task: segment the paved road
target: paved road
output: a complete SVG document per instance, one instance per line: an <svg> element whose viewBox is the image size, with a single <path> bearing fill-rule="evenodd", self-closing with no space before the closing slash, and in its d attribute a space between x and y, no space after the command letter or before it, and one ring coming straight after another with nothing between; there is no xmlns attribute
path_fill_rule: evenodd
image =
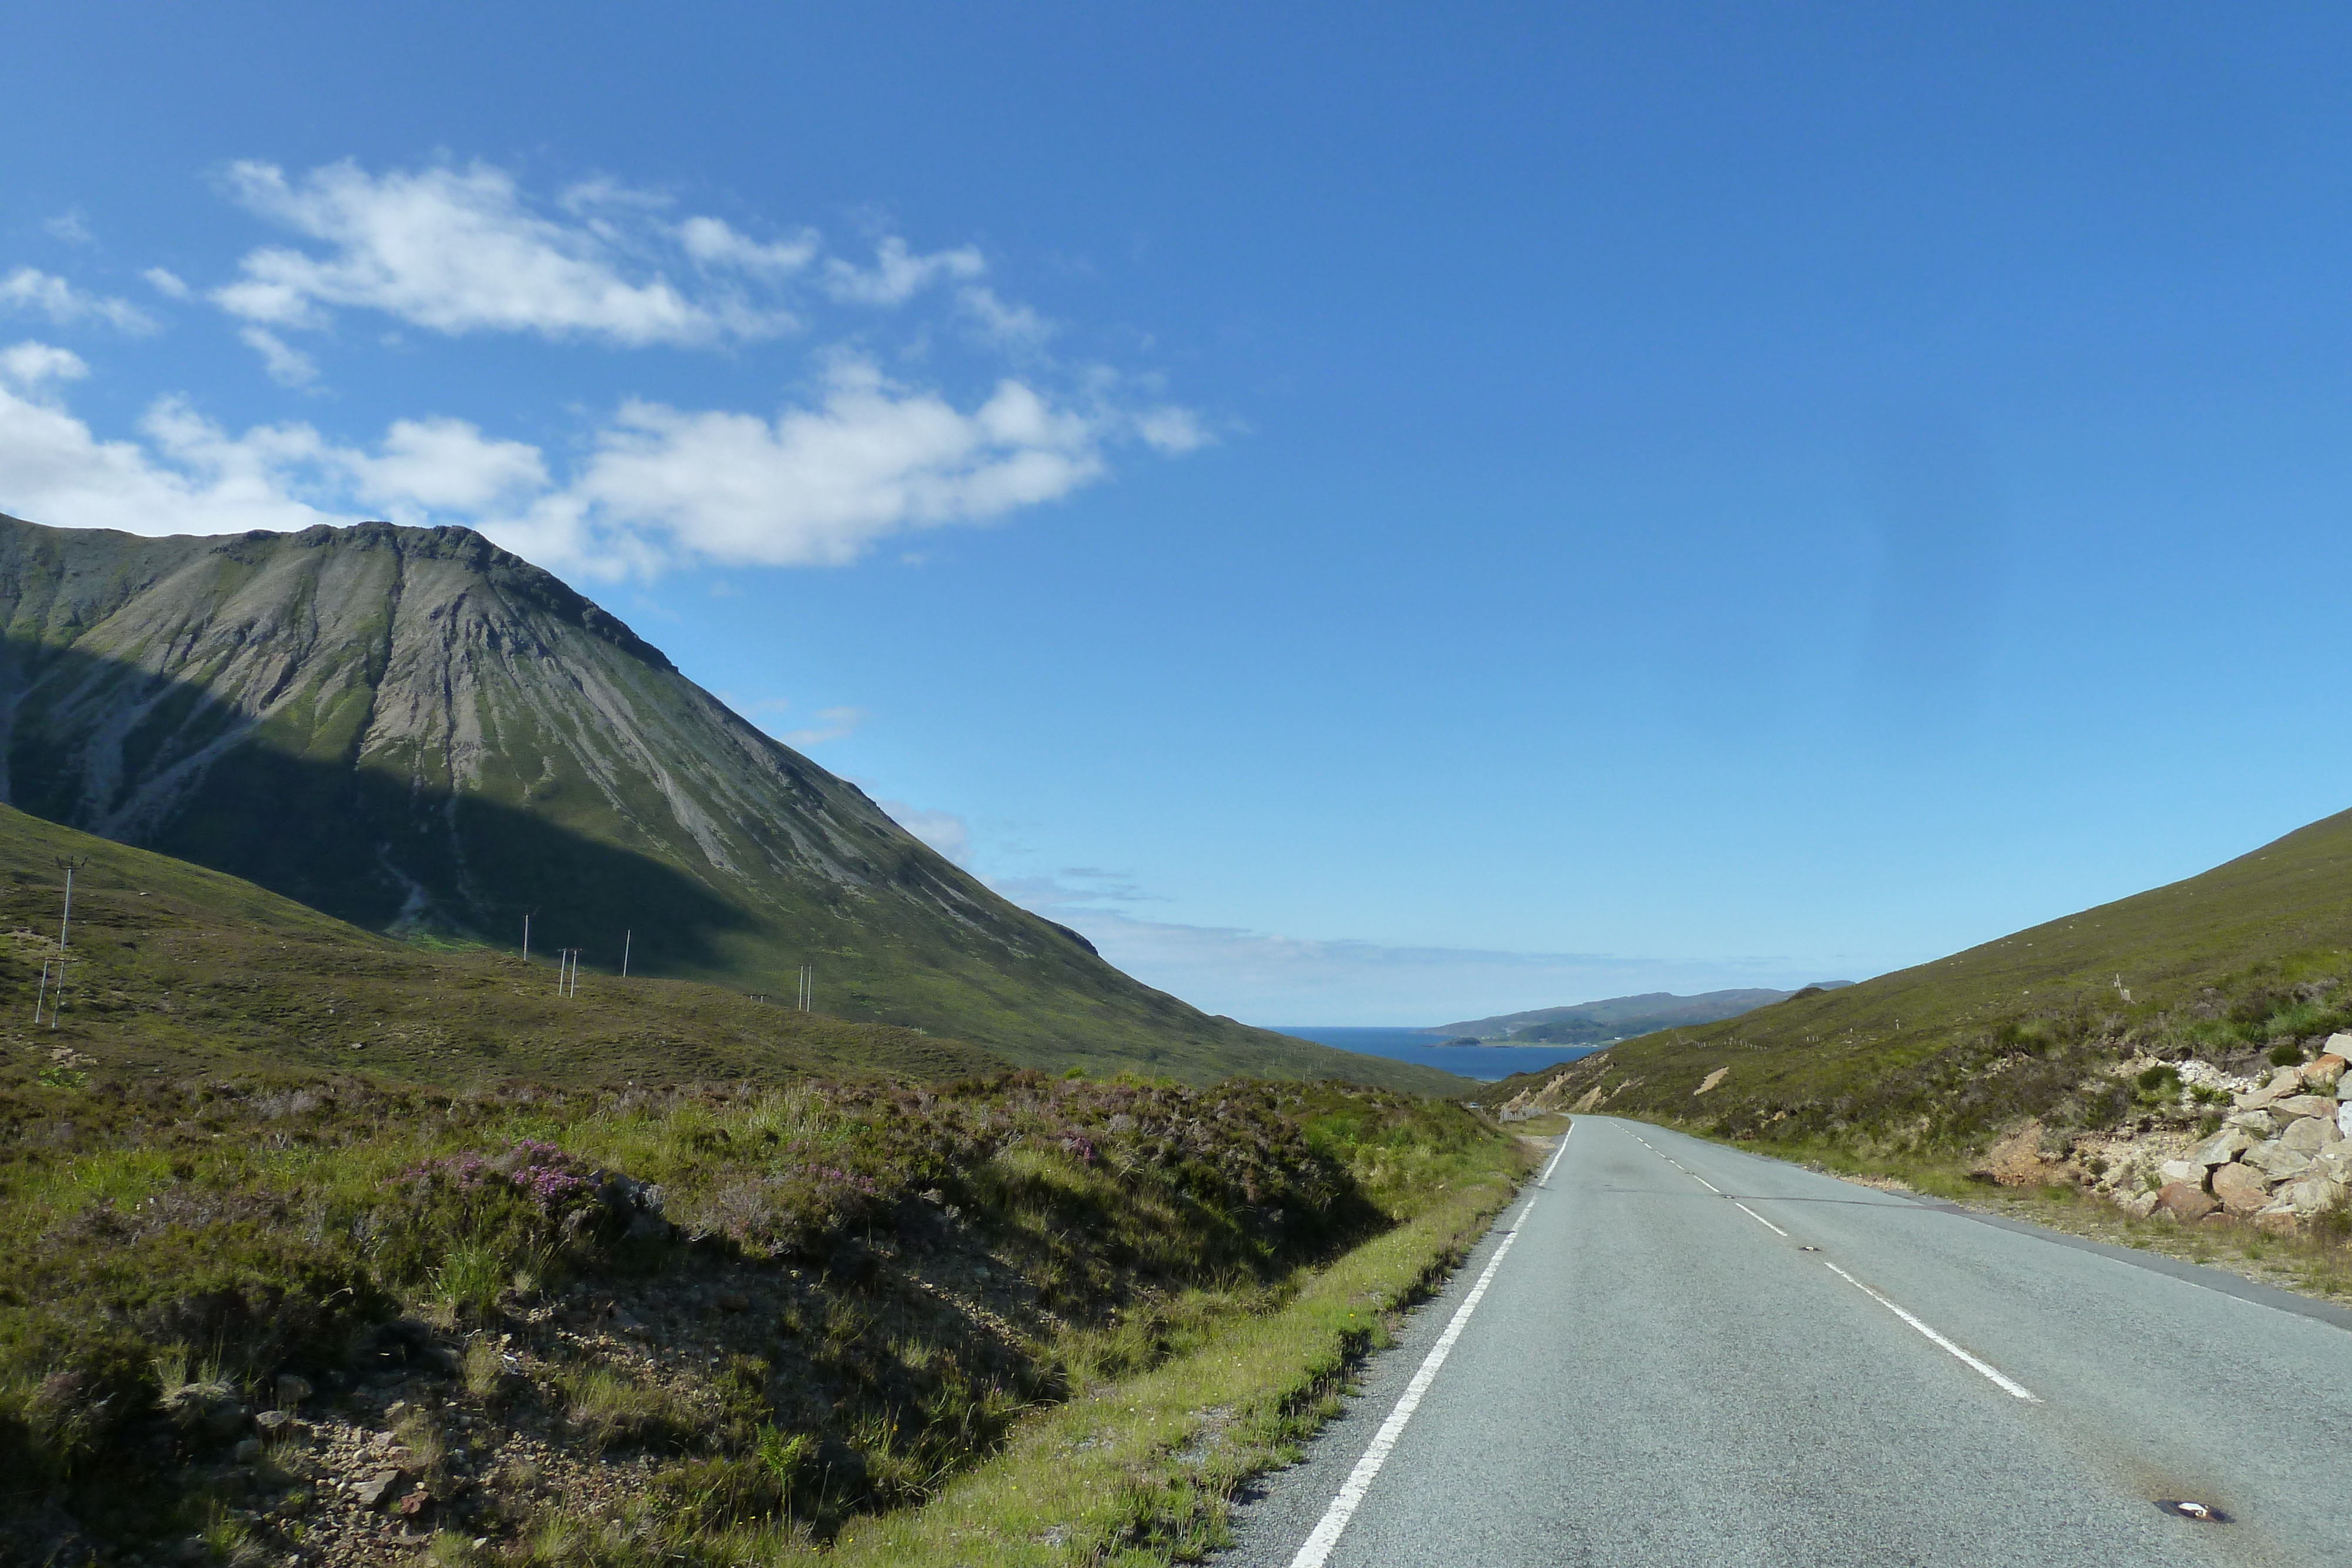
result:
<svg viewBox="0 0 2352 1568"><path fill-rule="evenodd" d="M1399 1347L1374 1361L1351 1410L1237 1514L1238 1544L1218 1568L1354 1567L1413 1564L1840 1565L2352 1565L2352 1315L2197 1270L1896 1197L1629 1122L1580 1117L1543 1186L1524 1194L1441 1298L1415 1313ZM2157 1505L2185 1498L2220 1508L2232 1523L2194 1523ZM1458 1329L1432 1376L1431 1351Z"/></svg>

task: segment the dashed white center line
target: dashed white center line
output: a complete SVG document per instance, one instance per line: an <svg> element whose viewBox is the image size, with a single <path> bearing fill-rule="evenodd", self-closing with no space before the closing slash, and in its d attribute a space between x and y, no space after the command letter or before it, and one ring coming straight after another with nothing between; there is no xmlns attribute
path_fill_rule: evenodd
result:
<svg viewBox="0 0 2352 1568"><path fill-rule="evenodd" d="M2025 1403L2041 1403L2038 1396L1956 1343L1879 1291L1853 1276L1835 1263L1825 1260L1823 1265L1884 1306L1940 1348L1975 1370L2011 1396Z"/></svg>
<svg viewBox="0 0 2352 1568"><path fill-rule="evenodd" d="M1789 1233L1768 1219L1737 1200L1733 1200L1736 1207L1778 1236L1786 1238Z"/></svg>
<svg viewBox="0 0 2352 1568"><path fill-rule="evenodd" d="M1536 1186L1539 1188L1548 1187L1549 1180L1565 1152L1570 1137L1573 1131L1574 1124L1572 1120L1570 1124L1562 1134L1555 1154Z"/></svg>

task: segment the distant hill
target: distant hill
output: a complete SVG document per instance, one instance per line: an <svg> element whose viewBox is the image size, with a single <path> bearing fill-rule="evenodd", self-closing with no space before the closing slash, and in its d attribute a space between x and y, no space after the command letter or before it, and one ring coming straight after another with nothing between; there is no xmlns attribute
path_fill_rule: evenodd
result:
<svg viewBox="0 0 2352 1568"><path fill-rule="evenodd" d="M1754 988L1723 990L1685 997L1668 993L1647 993L1443 1025L1432 1032L1531 1044L1597 1044L1640 1035L1655 1030L1714 1022L1785 999L1795 993L1772 989ZM1845 983L1826 982L1825 988Z"/></svg>
<svg viewBox="0 0 2352 1568"><path fill-rule="evenodd" d="M1727 1021L1643 1035L1553 1071L1503 1082L1495 1099L1608 1108L1690 1121L1719 1133L1796 1138L1874 1136L1969 1145L2028 1114L2053 1125L2097 1125L2116 1113L2109 1066L2144 1052L2177 1059L2195 1054L2242 1071L2261 1071L2269 1051L2311 1051L2331 1030L2352 1028L2352 811L2326 818L2197 876L2049 922L1927 964L1822 994L1794 997Z"/></svg>
<svg viewBox="0 0 2352 1568"><path fill-rule="evenodd" d="M958 1037L1022 1065L1138 1070L1201 1081L1233 1073L1338 1077L1446 1092L1464 1087L1446 1073L1332 1050L1204 1014L1116 970L1078 935L1009 903L905 831L856 788L764 735L696 685L626 626L548 573L464 529L364 526L220 538L56 529L0 517L0 799L41 817L237 876L366 930L519 946L527 915L536 951L577 948L590 971L617 969L626 941L632 971L790 998L812 965L818 1008L844 1019Z"/></svg>

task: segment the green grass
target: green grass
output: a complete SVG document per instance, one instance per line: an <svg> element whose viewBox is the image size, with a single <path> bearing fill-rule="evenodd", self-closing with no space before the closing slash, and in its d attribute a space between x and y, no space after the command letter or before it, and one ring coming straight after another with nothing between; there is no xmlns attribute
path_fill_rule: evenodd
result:
<svg viewBox="0 0 2352 1568"><path fill-rule="evenodd" d="M1255 1463L1297 1434L1392 1294L1422 1278L1507 1194L1525 1153L1459 1107L1332 1085L1068 1081L1022 1073L943 1089L863 1082L675 1091L159 1080L0 1090L0 1555L26 1544L62 1507L100 1541L165 1542L226 1521L278 1552L306 1526L284 1508L246 1518L223 1410L268 1406L278 1374L299 1373L331 1400L371 1381L406 1391L402 1440L416 1464L436 1474L465 1423L548 1431L580 1465L610 1467L630 1499L625 1542L562 1500L488 1481L467 1530L493 1538L489 1560L736 1562L740 1543L853 1542L872 1521L922 1506L1022 1447L1054 1411L1189 1364L1195 1375L1151 1388L1152 1433L1214 1425L1216 1462L1181 1487L1144 1427L1121 1437L1120 1531L1156 1551L1207 1537L1231 1464ZM279 1447L284 1490L322 1486L299 1445ZM1185 1387L1247 1416L1173 1408ZM661 1192L627 1199L616 1170Z"/></svg>

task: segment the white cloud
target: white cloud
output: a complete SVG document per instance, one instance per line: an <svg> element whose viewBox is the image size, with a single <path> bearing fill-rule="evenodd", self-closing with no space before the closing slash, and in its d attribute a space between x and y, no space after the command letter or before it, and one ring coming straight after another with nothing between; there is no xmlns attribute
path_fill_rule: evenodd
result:
<svg viewBox="0 0 2352 1568"><path fill-rule="evenodd" d="M951 812L921 809L900 801L886 800L878 802L883 810L906 831L958 865L968 865L971 852L971 831L967 820Z"/></svg>
<svg viewBox="0 0 2352 1568"><path fill-rule="evenodd" d="M758 275L774 277L789 276L805 268L817 254L821 244L814 231L804 231L789 240L762 244L741 234L719 218L700 216L688 218L677 229L679 243L688 256L708 267L730 267Z"/></svg>
<svg viewBox="0 0 2352 1568"><path fill-rule="evenodd" d="M240 339L261 355L267 373L282 385L296 388L306 387L317 380L317 366L309 356L285 343L275 332L259 326L247 326L240 330Z"/></svg>
<svg viewBox="0 0 2352 1568"><path fill-rule="evenodd" d="M965 313L978 327L984 340L1008 348L1034 348L1041 345L1055 332L1055 325L1026 306L1004 303L992 290L982 285L969 285L959 291L959 301Z"/></svg>
<svg viewBox="0 0 2352 1568"><path fill-rule="evenodd" d="M102 441L61 408L34 398L36 386L74 375L81 362L64 351L30 344L15 362L16 392L0 395L0 507L41 522L162 533L231 531L370 517L473 526L544 566L610 580L698 562L779 565L845 564L892 533L987 519L1065 495L1107 472L1108 446L1124 436L1115 423L1072 413L1018 382L1004 382L978 407L960 408L935 392L896 386L859 361L841 361L816 406L789 408L775 418L630 402L593 436L587 458L568 476L552 474L541 450L450 419L398 420L372 448L334 444L304 423L258 427L232 437L176 399L157 403L142 425L144 442Z"/></svg>
<svg viewBox="0 0 2352 1568"><path fill-rule="evenodd" d="M392 425L377 455L347 454L341 459L362 494L409 503L437 512L483 513L533 497L548 488L551 479L539 449L522 443L485 437L476 425L453 419L401 420Z"/></svg>
<svg viewBox="0 0 2352 1568"><path fill-rule="evenodd" d="M818 407L788 409L774 420L728 412L689 413L646 402L625 404L566 500L551 517L521 518L527 528L551 520L569 534L574 553L595 553L597 538L660 538L677 555L732 564L845 564L879 538L902 530L992 518L1013 508L1060 497L1104 473L1103 432L1085 417L1055 407L1022 382L1004 381L983 404L967 413L934 393L899 389L861 361L838 361Z"/></svg>
<svg viewBox="0 0 2352 1568"><path fill-rule="evenodd" d="M161 293L173 299L188 299L193 292L185 282L168 269L159 267L146 268L142 274L142 278Z"/></svg>
<svg viewBox="0 0 2352 1568"><path fill-rule="evenodd" d="M851 706L836 706L818 710L815 715L818 726L788 731L776 737L789 746L801 750L845 737L855 732L866 716L863 710Z"/></svg>
<svg viewBox="0 0 2352 1568"><path fill-rule="evenodd" d="M94 243L95 237L79 209L76 208L45 221L43 227L52 236L68 244L89 245Z"/></svg>
<svg viewBox="0 0 2352 1568"><path fill-rule="evenodd" d="M43 314L54 324L68 325L94 317L127 332L141 333L155 330L155 320L123 299L89 294L74 287L64 278L26 267L0 279L0 305Z"/></svg>
<svg viewBox="0 0 2352 1568"><path fill-rule="evenodd" d="M0 380L29 394L37 392L47 382L84 379L89 373L87 363L68 350L28 340L0 350Z"/></svg>
<svg viewBox="0 0 2352 1568"><path fill-rule="evenodd" d="M1166 455L1181 455L1208 444L1212 438L1194 412L1171 405L1146 410L1135 417L1136 433L1147 444Z"/></svg>
<svg viewBox="0 0 2352 1568"><path fill-rule="evenodd" d="M875 265L866 269L837 257L828 259L825 268L827 291L838 299L877 306L894 306L903 303L926 287L945 278L974 278L985 272L985 260L976 247L965 246L923 256L912 254L903 240L892 235L878 244Z"/></svg>
<svg viewBox="0 0 2352 1568"><path fill-rule="evenodd" d="M788 314L751 308L730 294L693 299L659 272L635 262L626 232L602 219L566 225L533 211L507 172L484 163L372 175L347 160L291 179L275 164L242 162L230 170L230 189L247 208L326 246L323 255L279 246L255 250L241 259L241 280L215 290L211 298L229 312L265 328L316 329L338 308L373 308L446 335L494 330L600 340L625 345L694 344L772 335L792 325ZM606 186L598 191L604 205L627 207Z"/></svg>

